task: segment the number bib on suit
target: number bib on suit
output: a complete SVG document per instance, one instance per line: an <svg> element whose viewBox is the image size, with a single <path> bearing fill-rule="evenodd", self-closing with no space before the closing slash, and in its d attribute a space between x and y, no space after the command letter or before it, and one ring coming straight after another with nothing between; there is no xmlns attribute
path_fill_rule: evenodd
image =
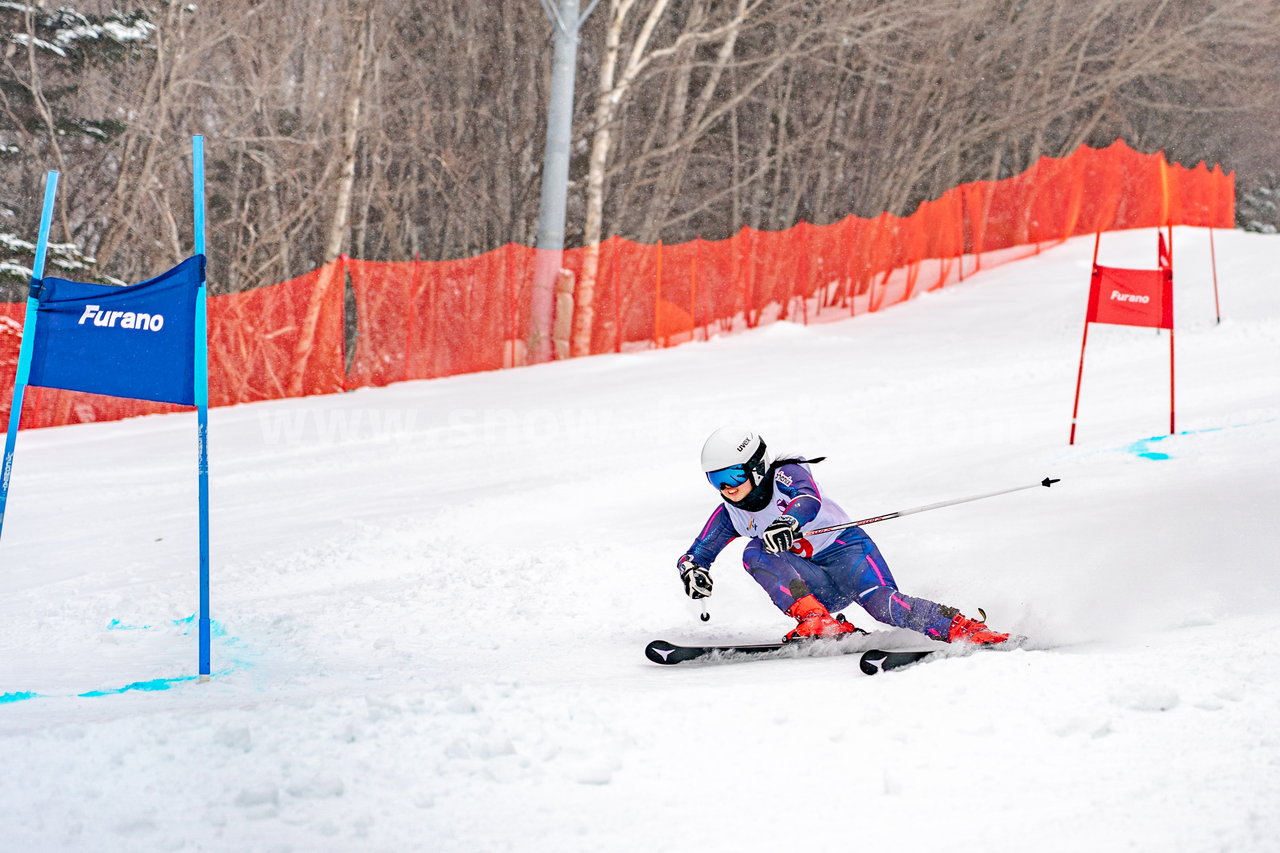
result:
<svg viewBox="0 0 1280 853"><path fill-rule="evenodd" d="M818 491L807 465L789 464L775 470L771 502L758 512L750 512L726 502L724 504L729 520L738 534L744 537L760 537L765 529L793 504L815 501L812 492ZM847 513L833 501L819 498L820 508L814 520L805 525L803 529L816 529L845 523L851 520ZM840 536L841 530L800 539L791 550L807 558L825 549Z"/></svg>

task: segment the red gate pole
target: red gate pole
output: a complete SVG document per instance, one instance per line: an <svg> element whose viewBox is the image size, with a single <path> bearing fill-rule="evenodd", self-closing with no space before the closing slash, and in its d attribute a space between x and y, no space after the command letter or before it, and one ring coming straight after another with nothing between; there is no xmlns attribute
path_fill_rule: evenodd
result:
<svg viewBox="0 0 1280 853"><path fill-rule="evenodd" d="M1085 352L1089 327L1089 312L1087 308L1078 370L1077 385L1071 423L1069 445L1074 445L1077 423L1079 403L1082 381ZM1092 305L1095 276L1097 268L1097 259L1100 241L1100 230L1095 235L1095 246L1091 265L1090 292L1089 304Z"/></svg>
<svg viewBox="0 0 1280 853"><path fill-rule="evenodd" d="M1077 423L1079 403L1083 371L1085 348L1087 344L1087 339L1089 324L1087 319L1084 328L1077 380L1077 384L1071 422L1069 445L1074 445Z"/></svg>
<svg viewBox="0 0 1280 853"><path fill-rule="evenodd" d="M1174 253L1172 224L1168 227L1169 238L1168 257L1169 263L1168 280L1166 296L1169 305L1170 339L1170 435L1176 434L1175 417L1175 382L1174 359L1174 331L1173 288L1172 284L1173 278L1173 263Z"/></svg>
<svg viewBox="0 0 1280 853"><path fill-rule="evenodd" d="M1175 391L1174 368L1174 332L1172 326L1170 329L1170 435L1176 434L1175 417Z"/></svg>

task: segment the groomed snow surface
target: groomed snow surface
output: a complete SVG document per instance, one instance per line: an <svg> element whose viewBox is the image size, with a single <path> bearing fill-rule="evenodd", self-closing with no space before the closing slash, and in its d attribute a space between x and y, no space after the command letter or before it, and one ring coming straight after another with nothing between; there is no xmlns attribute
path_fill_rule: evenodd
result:
<svg viewBox="0 0 1280 853"><path fill-rule="evenodd" d="M214 680L196 684L194 414L23 432L0 555L0 846L6 850L465 851L1264 851L1280 850L1280 514L1280 237L1215 233L1223 322L1215 324L1208 231L1175 230L1178 434L1168 437L1168 336L1147 328L1091 328L1077 445L1067 446L1093 240L1083 237L875 315L811 325L778 324L703 344L211 411ZM1031 638L1032 649L960 656L869 679L850 655L665 668L643 659L647 641L772 641L792 626L741 568L737 541L717 561L708 623L683 593L673 566L718 501L697 467L703 437L725 421L754 424L776 450L830 457L814 470L827 494L857 518L1061 476L1060 484L868 526L905 591L945 602ZM1153 268L1154 230L1104 234L1100 263Z"/></svg>

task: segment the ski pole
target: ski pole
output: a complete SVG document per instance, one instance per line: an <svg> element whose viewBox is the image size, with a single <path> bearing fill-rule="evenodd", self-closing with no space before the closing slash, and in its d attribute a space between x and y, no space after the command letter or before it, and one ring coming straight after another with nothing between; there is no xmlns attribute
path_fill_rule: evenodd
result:
<svg viewBox="0 0 1280 853"><path fill-rule="evenodd" d="M814 530L803 531L802 535L806 537L897 518L903 516L940 508L1038 487L1050 487L1061 480L1047 477L1036 483L988 493L955 499L906 509Z"/></svg>

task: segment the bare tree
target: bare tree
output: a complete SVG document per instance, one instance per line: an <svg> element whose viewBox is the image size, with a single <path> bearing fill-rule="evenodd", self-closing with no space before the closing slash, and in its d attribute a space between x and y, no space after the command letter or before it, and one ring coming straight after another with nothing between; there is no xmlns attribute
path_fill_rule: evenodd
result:
<svg viewBox="0 0 1280 853"><path fill-rule="evenodd" d="M726 69L734 59L739 36L746 27L770 27L801 7L801 3L784 3L771 10L766 0L697 0L684 6L680 20L667 20L668 0L653 0L627 44L626 57L618 71L629 20L638 0L610 0L592 124L592 142L586 181L586 204L583 233L584 259L576 290L573 354L588 354L594 319L593 305L603 227L608 167L614 144L615 122L626 100L648 72L651 80L661 80L661 107L651 122L638 158L628 164L633 170L663 164L650 190L649 226L639 236L643 241L658 239L653 217L667 214L687 170L691 149L736 105L797 54L801 44L813 36L809 28L757 59L750 79L733 94L716 101ZM699 54L711 51L710 62L698 62Z"/></svg>
<svg viewBox="0 0 1280 853"><path fill-rule="evenodd" d="M1273 0L1035 0L611 0L587 21L579 58L579 87L568 239L591 248L611 233L646 242L728 237L747 224L761 229L910 210L961 182L1007 176L1082 144L1106 145L1118 137L1191 165L1203 158L1262 173L1279 155L1274 57L1280 49L1280 4ZM20 231L38 217L40 177L49 167L63 171L56 236L122 279L144 278L183 252L190 234L188 137L199 132L207 138L211 285L215 291L237 290L292 278L346 252L370 259L451 258L533 239L550 51L538 4L395 0L229 0L200 4L126 0L71 0L55 9L15 2L0 6L0 202L0 230ZM575 353L588 351L599 257L589 248L576 299ZM106 22L135 34L122 41L75 37ZM59 263L93 268L69 250Z"/></svg>

